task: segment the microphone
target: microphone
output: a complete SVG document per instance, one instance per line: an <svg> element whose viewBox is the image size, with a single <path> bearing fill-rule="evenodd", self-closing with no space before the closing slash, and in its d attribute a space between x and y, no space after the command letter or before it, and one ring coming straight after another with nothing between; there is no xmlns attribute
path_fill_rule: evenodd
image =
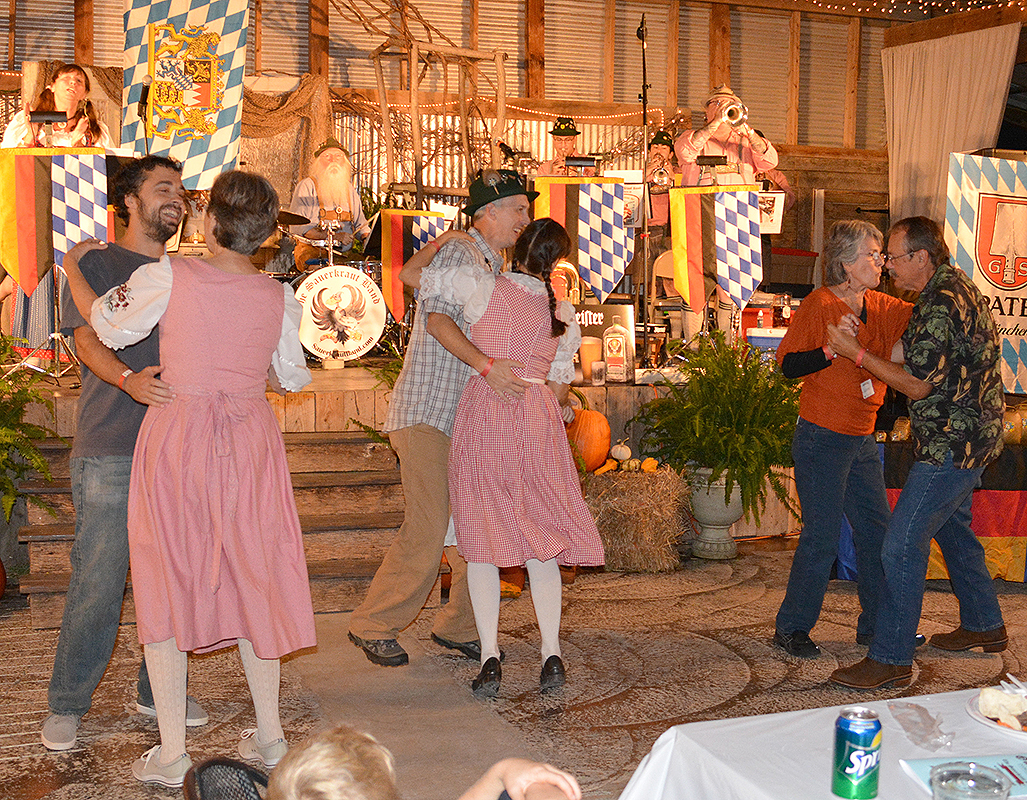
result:
<svg viewBox="0 0 1027 800"><path fill-rule="evenodd" d="M137 115L141 120L145 118L150 90L153 80L152 76L148 74L143 77L141 92L139 100L137 104Z"/></svg>
<svg viewBox="0 0 1027 800"><path fill-rule="evenodd" d="M636 31L636 36L640 41L645 42L647 35L647 31L645 19L645 13L643 13L641 17L640 23Z"/></svg>

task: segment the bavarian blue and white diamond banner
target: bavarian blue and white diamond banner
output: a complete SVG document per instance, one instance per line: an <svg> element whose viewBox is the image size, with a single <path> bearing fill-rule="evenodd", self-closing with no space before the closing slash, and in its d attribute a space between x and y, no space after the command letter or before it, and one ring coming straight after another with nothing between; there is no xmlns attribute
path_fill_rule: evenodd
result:
<svg viewBox="0 0 1027 800"><path fill-rule="evenodd" d="M126 0L122 142L141 155L147 152L172 157L183 162L183 183L187 189L208 189L219 174L238 165L248 7L248 0ZM141 120L137 106L147 79L151 80L148 102Z"/></svg>
<svg viewBox="0 0 1027 800"><path fill-rule="evenodd" d="M1027 163L952 152L950 157L945 226L945 240L951 252L954 264L964 271L987 298L1001 339L1002 374L1005 390L1018 394L1027 392Z"/></svg>
<svg viewBox="0 0 1027 800"><path fill-rule="evenodd" d="M763 275L760 227L759 193L755 191L725 191L715 193L715 251L717 263L717 282L739 309L744 309L750 297L762 280Z"/></svg>
<svg viewBox="0 0 1027 800"><path fill-rule="evenodd" d="M579 188L578 205L578 271L583 281L587 283L602 304L609 295L623 278L626 266L631 260L633 253L633 229L624 225L624 182L582 183Z"/></svg>
<svg viewBox="0 0 1027 800"><path fill-rule="evenodd" d="M108 225L106 156L103 152L75 155L52 155L51 160L51 204L53 231L53 244L55 263L60 265L69 249L85 239L94 238L106 242Z"/></svg>

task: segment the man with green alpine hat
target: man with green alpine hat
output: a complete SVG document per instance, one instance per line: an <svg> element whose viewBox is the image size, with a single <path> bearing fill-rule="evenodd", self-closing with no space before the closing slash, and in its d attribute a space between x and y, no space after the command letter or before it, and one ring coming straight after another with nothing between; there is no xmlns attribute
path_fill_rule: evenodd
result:
<svg viewBox="0 0 1027 800"><path fill-rule="evenodd" d="M551 177L592 177L596 176L596 169L589 167L585 168L569 167L565 164L568 157L579 157L583 155L576 150L576 140L580 132L576 127L573 119L569 117L558 117L549 133L553 138L554 158L542 163L537 172L538 176Z"/></svg>
<svg viewBox="0 0 1027 800"><path fill-rule="evenodd" d="M402 526L376 574L363 602L352 614L348 636L374 664L396 666L408 663L409 657L395 637L417 618L437 577L450 519L447 472L450 440L457 405L468 379L477 370L497 393L506 396L521 395L529 384L512 371L521 365L508 359L496 359L493 364L469 341L461 307L432 296L418 305L403 367L391 394L385 429L399 458L406 510ZM527 191L515 171L485 169L470 185L468 203L461 210L473 220L469 235L446 233L444 244L430 242L406 263L400 276L409 286L420 286L422 275L429 282L435 273L459 267L500 272L503 265L502 249L512 246L529 221L528 210L537 193ZM436 643L478 661L481 653L466 580L467 567L454 546L444 548L453 574L449 601L435 617L431 637ZM429 314L436 323L428 330Z"/></svg>

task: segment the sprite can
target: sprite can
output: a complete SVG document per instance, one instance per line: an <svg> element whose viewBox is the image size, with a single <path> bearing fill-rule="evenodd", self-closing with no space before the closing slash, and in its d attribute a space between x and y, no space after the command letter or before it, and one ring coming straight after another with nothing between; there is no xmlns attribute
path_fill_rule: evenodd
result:
<svg viewBox="0 0 1027 800"><path fill-rule="evenodd" d="M878 791L879 764L882 728L876 712L862 706L850 706L842 709L836 722L832 785L833 794L842 798L859 799L876 798Z"/></svg>

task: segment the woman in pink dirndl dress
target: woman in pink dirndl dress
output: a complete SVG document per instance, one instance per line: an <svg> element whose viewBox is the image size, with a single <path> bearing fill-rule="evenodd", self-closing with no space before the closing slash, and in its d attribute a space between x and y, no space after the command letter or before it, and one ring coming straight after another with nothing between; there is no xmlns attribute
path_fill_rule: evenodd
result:
<svg viewBox="0 0 1027 800"><path fill-rule="evenodd" d="M165 258L137 270L128 282L96 300L73 263L67 271L77 306L89 300L91 324L103 342L116 349L138 341L159 325L163 380L171 385L174 399L166 406L150 406L140 429L133 458L128 515L131 570L138 629L152 683L161 741L136 762L132 772L142 781L178 786L191 761L185 751L186 655L238 644L256 712L257 729L244 731L238 750L243 757L273 767L287 750L278 710L280 656L316 644L312 606L301 534L282 435L265 394L267 382L295 392L311 381L297 333L301 309L289 288L254 269L249 257L275 229L280 202L272 186L260 176L235 171L222 174L214 183L204 226L211 258Z"/></svg>
<svg viewBox="0 0 1027 800"><path fill-rule="evenodd" d="M572 358L580 343L580 332L571 303L556 303L549 278L552 267L571 249L567 233L559 223L547 218L532 222L521 234L513 250L512 270L497 277L486 271L472 268L422 274L422 292L438 292L462 306L472 342L489 358L517 360L526 366L517 373L532 384L519 399L510 401L497 395L480 375L472 377L465 388L456 415L449 460L449 487L459 553L468 561L468 583L482 650L481 671L471 686L479 696L496 696L501 678L498 625L500 599L499 568L525 565L541 636L542 673L540 681L543 692L563 685L565 678L559 639L562 593L559 565L603 565L603 546L593 518L586 505L565 430L561 402L566 402L574 371Z"/></svg>

